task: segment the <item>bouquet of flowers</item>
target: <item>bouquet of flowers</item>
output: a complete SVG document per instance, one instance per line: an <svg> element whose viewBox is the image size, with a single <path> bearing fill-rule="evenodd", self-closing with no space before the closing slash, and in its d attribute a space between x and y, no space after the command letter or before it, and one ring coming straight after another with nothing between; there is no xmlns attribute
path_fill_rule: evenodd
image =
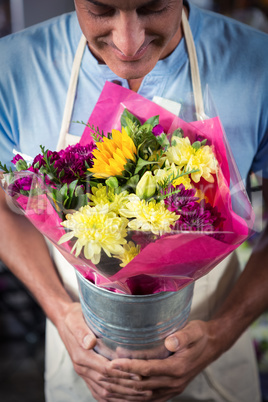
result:
<svg viewBox="0 0 268 402"><path fill-rule="evenodd" d="M169 290L175 291L194 281L208 272L249 237L253 224L253 213L239 177L218 118L192 123L185 122L159 106L126 89L111 84L107 84L88 122L80 143L57 152L41 148L41 152L30 164L19 154L14 157L15 171L0 165L4 172L2 185L13 201L39 230L52 242L81 274L98 286L129 294L148 294ZM111 85L116 106L112 115L103 113L108 104ZM230 184L235 191L232 198Z"/></svg>

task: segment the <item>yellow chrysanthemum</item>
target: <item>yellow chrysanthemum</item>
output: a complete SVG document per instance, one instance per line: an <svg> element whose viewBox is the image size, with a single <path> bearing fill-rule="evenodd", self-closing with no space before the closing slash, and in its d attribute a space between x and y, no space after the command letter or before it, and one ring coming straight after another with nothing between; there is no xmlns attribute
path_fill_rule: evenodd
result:
<svg viewBox="0 0 268 402"><path fill-rule="evenodd" d="M199 170L196 172L191 174L191 177L194 182L198 183L202 177L209 182L214 182L214 179L212 175L216 173L217 169L217 162L210 146L205 145L197 149L192 146L188 137L183 138L175 137L174 140L176 144L167 150L167 158L170 163L174 163L181 169L185 168L187 171L194 170Z"/></svg>
<svg viewBox="0 0 268 402"><path fill-rule="evenodd" d="M139 230L151 232L157 235L165 233L171 231L170 227L180 216L166 209L165 205L163 200L157 203L155 199L148 202L144 200L140 200L139 197L132 193L129 197L129 201L126 205L126 208L120 210L120 214L128 218L135 218L129 221L128 227L133 230Z"/></svg>
<svg viewBox="0 0 268 402"><path fill-rule="evenodd" d="M126 244L123 246L124 250L124 251L121 255L115 256L114 257L119 259L123 262L119 265L122 267L125 267L130 261L140 253L140 249L141 249L140 245L135 245L131 240L130 242Z"/></svg>
<svg viewBox="0 0 268 402"><path fill-rule="evenodd" d="M167 159L170 163L174 163L181 169L185 166L186 166L190 158L192 157L194 149L193 149L190 141L188 137L182 138L176 137L172 137L172 141L176 141L176 145L172 146L167 149L166 154Z"/></svg>
<svg viewBox="0 0 268 402"><path fill-rule="evenodd" d="M120 208L123 208L128 201L128 194L130 194L126 191L122 191L122 192L118 194L115 194L114 189L111 188L103 185L99 183L97 187L93 187L91 188L92 194L88 194L89 199L93 201L88 204L94 206L99 205L103 205L108 204L109 206L109 210L118 214Z"/></svg>
<svg viewBox="0 0 268 402"><path fill-rule="evenodd" d="M126 243L125 237L127 236L127 228L128 220L122 217L118 217L114 212L109 211L109 205L92 207L88 205L81 208L77 211L75 213L66 215L66 220L60 223L70 231L62 236L58 243L61 244L73 238L77 238L71 252L75 252L75 256L79 256L79 255L84 247L84 257L89 259L95 264L99 263L102 249L110 257L112 253L118 255L124 252L122 245Z"/></svg>
<svg viewBox="0 0 268 402"><path fill-rule="evenodd" d="M124 170L124 167L128 160L135 161L135 156L137 152L135 145L132 139L129 137L124 128L123 127L122 132L116 130L112 130L112 140L104 137L102 142L97 142L97 149L93 150L94 162L93 167L88 169L90 172L94 173L94 177L99 178L107 178L111 176L121 175Z"/></svg>
<svg viewBox="0 0 268 402"><path fill-rule="evenodd" d="M191 185L191 181L189 175L186 174L181 176L174 180L172 179L174 178L181 174L181 170L173 163L169 166L165 167L166 168L156 170L155 173L156 180L159 185L164 184L165 180L169 179L170 183L171 181L173 182L171 184L175 187L181 184L185 185L185 189L188 189L192 187Z"/></svg>
<svg viewBox="0 0 268 402"><path fill-rule="evenodd" d="M210 146L203 146L195 152L195 155L189 161L186 169L190 170L195 169L199 169L199 171L191 174L191 177L194 182L198 183L202 176L207 182L213 183L214 179L213 174L216 174L217 170L217 162Z"/></svg>

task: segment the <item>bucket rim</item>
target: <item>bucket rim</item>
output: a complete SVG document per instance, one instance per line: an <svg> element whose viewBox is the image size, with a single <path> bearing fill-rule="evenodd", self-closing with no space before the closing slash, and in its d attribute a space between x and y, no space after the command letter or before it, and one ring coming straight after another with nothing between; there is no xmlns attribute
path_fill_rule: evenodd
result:
<svg viewBox="0 0 268 402"><path fill-rule="evenodd" d="M149 298L161 297L165 298L170 296L178 291L163 291L151 294L139 295L128 294L112 292L105 288L99 287L93 283L88 279L87 279L77 270L75 270L76 275L78 280L80 280L89 286L95 289L95 291L99 292L100 293L106 293L110 295L113 294L117 296L115 297L129 298L129 299L134 298L143 299L141 298L151 299ZM188 287L192 287L192 292L194 285L194 281L193 281L187 284L183 287L179 289L179 291L184 289Z"/></svg>

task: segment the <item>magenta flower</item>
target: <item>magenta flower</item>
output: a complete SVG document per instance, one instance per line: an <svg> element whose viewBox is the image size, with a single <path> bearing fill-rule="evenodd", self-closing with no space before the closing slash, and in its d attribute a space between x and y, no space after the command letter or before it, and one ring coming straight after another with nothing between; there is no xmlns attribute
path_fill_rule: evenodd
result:
<svg viewBox="0 0 268 402"><path fill-rule="evenodd" d="M11 162L15 165L16 165L16 164L19 160L23 160L23 157L21 155L17 154L16 154L14 158L13 158Z"/></svg>
<svg viewBox="0 0 268 402"><path fill-rule="evenodd" d="M164 133L164 128L159 124L155 126L154 126L152 130L152 132L156 137L162 135L160 134Z"/></svg>
<svg viewBox="0 0 268 402"><path fill-rule="evenodd" d="M22 189L22 191L30 191L32 183L32 176L26 176L28 177L23 177L19 179L15 180L15 182L11 184L9 188L11 197L12 197L16 194L20 194Z"/></svg>
<svg viewBox="0 0 268 402"><path fill-rule="evenodd" d="M218 212L217 207L213 207L208 203L203 202L196 202L189 204L186 206L182 207L180 217L176 223L176 230L191 231L199 231L212 232L218 230L220 226L224 219L222 218L220 213Z"/></svg>
<svg viewBox="0 0 268 402"><path fill-rule="evenodd" d="M93 166L93 159L92 150L96 147L94 143L83 146L79 144L67 147L66 149L62 150L58 153L59 158L55 160L54 168L57 169L57 173L62 175L61 182L69 184L70 183L78 178L85 178L87 171L86 162L89 167Z"/></svg>
<svg viewBox="0 0 268 402"><path fill-rule="evenodd" d="M175 188L173 186L169 186L165 193L166 194L176 191L180 190L180 191L173 194L164 199L164 201L166 205L169 210L176 213L177 214L181 214L181 209L184 207L192 207L199 198L194 196L196 191L195 189L190 189L186 190L184 185L182 184L181 184Z"/></svg>

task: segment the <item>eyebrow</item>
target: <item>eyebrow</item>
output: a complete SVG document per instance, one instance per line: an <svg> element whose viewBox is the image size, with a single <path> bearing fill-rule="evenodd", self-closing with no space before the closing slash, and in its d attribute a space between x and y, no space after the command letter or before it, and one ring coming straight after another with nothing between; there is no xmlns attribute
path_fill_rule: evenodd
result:
<svg viewBox="0 0 268 402"><path fill-rule="evenodd" d="M94 5L102 7L109 7L109 6L113 7L113 5L108 5L104 3L100 2L97 0L87 0L87 2L92 3ZM157 3L161 1L162 0L149 0L148 2L140 6L143 7L150 6Z"/></svg>

